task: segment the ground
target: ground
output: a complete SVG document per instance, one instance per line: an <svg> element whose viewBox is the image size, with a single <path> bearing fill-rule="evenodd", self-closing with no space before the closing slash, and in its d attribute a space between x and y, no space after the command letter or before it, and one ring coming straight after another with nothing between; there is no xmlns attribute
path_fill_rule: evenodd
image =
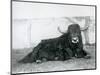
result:
<svg viewBox="0 0 100 75"><path fill-rule="evenodd" d="M21 49L16 50L18 49L14 50L12 50L12 73L24 73L37 72L41 72L56 71L60 71L67 70L65 71L69 70L73 70L88 69L95 69L95 64L96 66L95 59L95 46L84 46L85 50L90 54L91 58L89 59L79 58L75 58L64 61L50 61L44 62L40 64L32 63L25 63L27 64L18 63L18 61L28 54L28 53L32 51L32 49L22 49L20 50Z"/></svg>

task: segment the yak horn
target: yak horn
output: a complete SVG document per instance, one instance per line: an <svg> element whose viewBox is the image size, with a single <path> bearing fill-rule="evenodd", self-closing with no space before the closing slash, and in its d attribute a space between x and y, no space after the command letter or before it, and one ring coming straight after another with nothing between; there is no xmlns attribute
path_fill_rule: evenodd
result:
<svg viewBox="0 0 100 75"><path fill-rule="evenodd" d="M65 34L65 32L62 32L60 28L59 27L57 28L60 33Z"/></svg>
<svg viewBox="0 0 100 75"><path fill-rule="evenodd" d="M82 31L84 31L88 29L89 27L89 25L86 26L82 28L79 29Z"/></svg>

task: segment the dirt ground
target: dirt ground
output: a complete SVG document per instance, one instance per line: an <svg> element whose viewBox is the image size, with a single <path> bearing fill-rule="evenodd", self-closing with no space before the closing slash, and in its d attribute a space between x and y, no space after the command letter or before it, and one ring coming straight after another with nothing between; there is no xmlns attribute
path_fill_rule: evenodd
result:
<svg viewBox="0 0 100 75"><path fill-rule="evenodd" d="M16 50L12 50L12 59L11 57L12 61L12 73L15 73L13 74L18 73L23 73L38 72L46 72L50 71L48 72L53 71L62 71L67 70L65 71L70 70L75 70L90 69L95 69L95 64L96 66L95 60L96 62L95 57L95 46L84 46L85 50L91 55L91 58L89 59L79 58L75 58L64 61L50 61L44 62L40 64L32 63L25 63L27 64L18 63L18 61L28 54L28 53L32 51L32 49L23 49L19 50L21 49Z"/></svg>

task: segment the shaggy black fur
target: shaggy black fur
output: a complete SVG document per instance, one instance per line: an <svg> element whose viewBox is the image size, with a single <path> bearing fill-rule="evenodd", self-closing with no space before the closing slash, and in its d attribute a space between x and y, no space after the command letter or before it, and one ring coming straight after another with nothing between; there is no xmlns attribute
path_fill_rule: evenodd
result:
<svg viewBox="0 0 100 75"><path fill-rule="evenodd" d="M67 44L69 49L70 47L71 51L72 49L73 55L74 56L78 58L84 57L88 54L83 50L83 43L81 33L80 26L77 24L73 24L69 26L68 29L67 34L68 34L67 38L68 36L68 43ZM77 43L73 43L72 40L73 38L77 38L78 40L78 42Z"/></svg>
<svg viewBox="0 0 100 75"><path fill-rule="evenodd" d="M28 62L38 62L50 60L66 60L72 57L74 57L81 58L86 56L87 54L83 49L83 45L81 33L80 26L77 24L73 24L68 27L68 31L59 37L58 38L43 40L35 47L31 53L30 53L20 61L19 62L27 63ZM76 41L75 43L72 42L74 37Z"/></svg>

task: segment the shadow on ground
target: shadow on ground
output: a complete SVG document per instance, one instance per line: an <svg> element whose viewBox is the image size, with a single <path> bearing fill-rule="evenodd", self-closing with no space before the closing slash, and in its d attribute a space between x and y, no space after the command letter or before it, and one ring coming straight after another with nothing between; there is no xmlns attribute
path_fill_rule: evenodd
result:
<svg viewBox="0 0 100 75"><path fill-rule="evenodd" d="M85 50L91 55L91 58L90 59L78 58L80 59L74 58L69 60L63 61L50 61L44 62L40 64L32 63L25 63L27 64L18 63L18 61L28 54L28 53L32 51L32 49L26 49L16 50L12 50L12 73L25 73L36 72L40 72L55 71L60 71L67 70L65 71L69 70L73 70L86 69L95 69L95 63L96 65L95 60L95 46L84 46Z"/></svg>

